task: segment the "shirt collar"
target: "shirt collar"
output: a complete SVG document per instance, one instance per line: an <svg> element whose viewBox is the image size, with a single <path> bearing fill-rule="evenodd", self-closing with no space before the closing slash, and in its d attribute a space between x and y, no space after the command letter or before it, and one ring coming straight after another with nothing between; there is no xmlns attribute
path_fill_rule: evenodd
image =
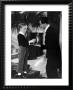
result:
<svg viewBox="0 0 73 90"><path fill-rule="evenodd" d="M24 34L24 33L20 31L19 34L25 35Z"/></svg>
<svg viewBox="0 0 73 90"><path fill-rule="evenodd" d="M46 32L49 27L50 27L50 25L49 23L46 27L45 32Z"/></svg>

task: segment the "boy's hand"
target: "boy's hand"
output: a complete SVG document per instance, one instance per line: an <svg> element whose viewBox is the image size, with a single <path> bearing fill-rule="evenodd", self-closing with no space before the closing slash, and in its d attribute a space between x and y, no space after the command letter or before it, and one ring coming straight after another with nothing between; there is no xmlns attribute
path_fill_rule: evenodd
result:
<svg viewBox="0 0 73 90"><path fill-rule="evenodd" d="M29 41L29 46L32 42L33 45L36 41L36 39L33 39Z"/></svg>

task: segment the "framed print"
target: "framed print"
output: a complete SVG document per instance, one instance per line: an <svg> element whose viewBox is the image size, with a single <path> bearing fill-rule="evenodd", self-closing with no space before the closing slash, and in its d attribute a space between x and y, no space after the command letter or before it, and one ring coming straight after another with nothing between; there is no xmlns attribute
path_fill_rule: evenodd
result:
<svg viewBox="0 0 73 90"><path fill-rule="evenodd" d="M21 88L28 87L37 87L35 88L42 86L55 89L55 87L63 89L65 87L71 89L72 85L72 66L71 68L72 60L71 56L72 46L72 3L70 2L61 2L41 1L21 1L10 2L2 1L1 4L1 44L2 42L1 47L2 52L1 53L2 56L1 61L1 78L3 78L3 82L2 84L3 88L13 87L11 88L19 87L23 87Z"/></svg>

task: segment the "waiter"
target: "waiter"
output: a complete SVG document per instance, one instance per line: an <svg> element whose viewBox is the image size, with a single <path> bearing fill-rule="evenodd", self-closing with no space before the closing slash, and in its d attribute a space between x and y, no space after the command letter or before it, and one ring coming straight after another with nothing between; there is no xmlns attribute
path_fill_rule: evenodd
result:
<svg viewBox="0 0 73 90"><path fill-rule="evenodd" d="M45 48L47 52L46 53L47 60L46 69L47 77L50 78L58 78L58 71L56 70L61 70L61 52L60 48L58 35L57 31L54 26L53 23L53 22L46 23L44 19L43 17L43 24L41 19L41 24L44 25L45 23L45 25L47 29L46 28L45 41Z"/></svg>

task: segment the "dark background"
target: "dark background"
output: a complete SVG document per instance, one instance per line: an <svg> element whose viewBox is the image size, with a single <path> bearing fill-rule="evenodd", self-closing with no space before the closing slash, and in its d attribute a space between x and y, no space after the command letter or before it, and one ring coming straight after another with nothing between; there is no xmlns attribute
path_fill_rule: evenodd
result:
<svg viewBox="0 0 73 90"><path fill-rule="evenodd" d="M42 23L46 22L47 23L53 23L53 25L52 25L56 30L56 31L59 36L59 28L60 20L60 16L61 12L57 11L53 12L54 11L50 12L47 12L48 16L47 14L47 17L42 16L43 14L42 13L44 12L40 12L37 16L35 11L29 12L30 11L26 12L23 12L25 13L21 14L17 11L12 12L14 11L12 11L11 18L11 27L14 28L12 27L17 27L18 29L18 24L22 22L25 23L23 22L27 22L27 24L31 22L34 27L39 25L39 20L42 20ZM26 21L26 17L27 15L27 19ZM36 21L35 19L36 17Z"/></svg>

